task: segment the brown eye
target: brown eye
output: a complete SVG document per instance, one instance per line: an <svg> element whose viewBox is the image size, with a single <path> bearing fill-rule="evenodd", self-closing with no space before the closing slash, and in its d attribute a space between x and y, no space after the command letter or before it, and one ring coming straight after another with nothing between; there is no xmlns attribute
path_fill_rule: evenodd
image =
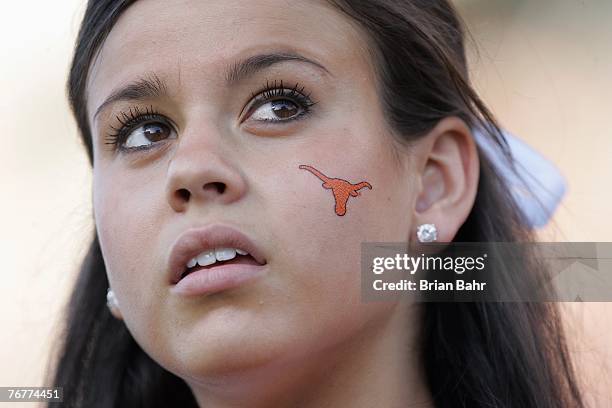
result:
<svg viewBox="0 0 612 408"><path fill-rule="evenodd" d="M153 142L159 141L169 136L170 130L166 125L156 124L148 124L143 126L143 131L147 139Z"/></svg>
<svg viewBox="0 0 612 408"><path fill-rule="evenodd" d="M301 108L295 103L287 99L281 99L273 101L267 102L258 107L251 116L252 120L265 121L278 121L289 120L301 114Z"/></svg>
<svg viewBox="0 0 612 408"><path fill-rule="evenodd" d="M162 123L155 122L142 125L132 130L129 135L125 140L124 147L129 148L140 147L152 144L171 137L173 132L173 130L168 126Z"/></svg>
<svg viewBox="0 0 612 408"><path fill-rule="evenodd" d="M290 101L286 100L275 101L271 102L272 106L272 110L276 116L282 119L290 118L298 113L298 109L297 105Z"/></svg>

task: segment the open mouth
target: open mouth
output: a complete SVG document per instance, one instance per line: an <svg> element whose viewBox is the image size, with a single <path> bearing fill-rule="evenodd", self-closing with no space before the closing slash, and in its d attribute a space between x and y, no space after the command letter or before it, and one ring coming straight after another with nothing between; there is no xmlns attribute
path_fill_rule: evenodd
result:
<svg viewBox="0 0 612 408"><path fill-rule="evenodd" d="M201 262L205 265L201 265L198 263L206 256L199 257L200 261L197 261L195 265L191 266L188 265L181 275L179 280L181 280L188 275L194 272L205 269L212 269L232 264L257 265L261 265L249 254L242 255L236 253L235 257L225 260L207 260L205 259ZM207 255L212 258L211 254ZM193 260L190 262L193 263Z"/></svg>

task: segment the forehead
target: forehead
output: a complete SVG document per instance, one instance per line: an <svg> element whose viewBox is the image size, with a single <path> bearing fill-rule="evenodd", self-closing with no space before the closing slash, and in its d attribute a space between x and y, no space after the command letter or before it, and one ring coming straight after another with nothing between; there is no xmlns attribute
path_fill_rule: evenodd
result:
<svg viewBox="0 0 612 408"><path fill-rule="evenodd" d="M178 76L178 81L192 79L215 82L222 79L224 68L238 58L266 50L280 50L296 52L322 63L330 72L349 77L353 74L363 77L363 67L369 63L363 35L351 20L324 0L259 0L253 1L231 0L139 0L125 11L111 31L93 64L88 77L87 96L90 118L95 107L118 86L146 73L155 73L164 77Z"/></svg>

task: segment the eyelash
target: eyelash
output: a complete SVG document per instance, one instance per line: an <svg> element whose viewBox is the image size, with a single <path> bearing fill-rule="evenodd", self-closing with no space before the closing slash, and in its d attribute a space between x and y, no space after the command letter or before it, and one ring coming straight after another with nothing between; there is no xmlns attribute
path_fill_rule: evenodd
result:
<svg viewBox="0 0 612 408"><path fill-rule="evenodd" d="M130 107L128 112L122 112L118 115L116 115L116 119L119 123L118 127L110 126L114 133L108 133L104 144L111 145L116 148L127 139L131 131L144 124L154 122L160 122L172 128L168 120L151 106L145 108L143 113L139 107ZM142 148L124 148L124 150L139 150Z"/></svg>
<svg viewBox="0 0 612 408"><path fill-rule="evenodd" d="M248 109L248 113L251 113L265 103L281 99L293 99L304 111L297 116L288 120L267 120L267 122L287 122L300 119L311 112L311 108L317 103L312 100L309 93L304 93L305 87L297 83L291 88L285 88L282 79L279 85L275 79L273 83L266 81L266 84L256 92L251 93L251 98L254 102L247 106L253 106ZM245 107L243 111L247 108Z"/></svg>
<svg viewBox="0 0 612 408"><path fill-rule="evenodd" d="M302 112L293 118L282 120L262 120L262 122L274 123L275 122L289 122L302 119L307 115L311 113L312 108L317 102L312 100L309 93L304 93L305 87L297 83L291 88L285 88L282 79L278 85L277 79L273 83L267 80L265 85L255 92L251 93L251 99L253 102L245 106L241 112L248 108L248 113L251 113L264 104L275 100L286 99L292 100L297 103L302 110ZM174 129L169 120L151 106L142 111L139 107L130 107L128 112L122 112L118 115L116 115L116 119L119 124L117 127L111 126L113 132L108 134L104 143L113 146L113 150L118 149L133 151L134 150L147 150L149 146L125 148L120 147L127 139L133 130L147 123L155 122L159 122Z"/></svg>

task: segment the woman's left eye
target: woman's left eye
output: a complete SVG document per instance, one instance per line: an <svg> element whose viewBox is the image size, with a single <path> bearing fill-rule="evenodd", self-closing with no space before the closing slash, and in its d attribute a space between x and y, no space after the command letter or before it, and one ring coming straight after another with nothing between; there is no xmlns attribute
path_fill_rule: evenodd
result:
<svg viewBox="0 0 612 408"><path fill-rule="evenodd" d="M309 94L304 93L304 88L297 84L292 88L285 88L281 80L279 85L275 80L274 83L266 82L266 84L260 92L256 94L252 94L252 102L247 109L246 119L258 122L287 122L298 119L311 112L311 107L316 104L311 99Z"/></svg>
<svg viewBox="0 0 612 408"><path fill-rule="evenodd" d="M290 100L285 99L278 100L267 102L257 108L250 116L253 120L264 121L281 121L294 119L297 116L303 114L304 109L299 107L297 104Z"/></svg>

